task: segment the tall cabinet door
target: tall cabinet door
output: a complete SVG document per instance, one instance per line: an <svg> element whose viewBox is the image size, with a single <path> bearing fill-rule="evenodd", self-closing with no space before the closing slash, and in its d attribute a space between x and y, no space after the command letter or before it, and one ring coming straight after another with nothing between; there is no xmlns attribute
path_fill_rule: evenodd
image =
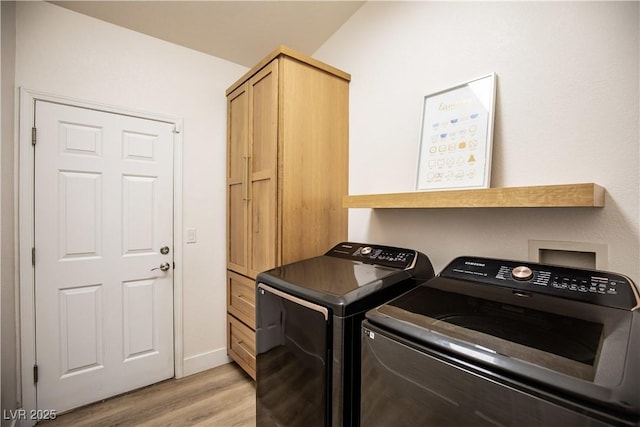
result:
<svg viewBox="0 0 640 427"><path fill-rule="evenodd" d="M227 123L228 146L227 165L227 200L228 204L227 221L227 265L229 269L242 274L248 274L248 207L247 209L249 189L248 183L249 117L249 84L241 86L228 96L227 105L228 118Z"/></svg>
<svg viewBox="0 0 640 427"><path fill-rule="evenodd" d="M278 261L277 222L277 177L278 133L278 60L274 60L249 80L249 113L250 127L249 150L250 156L248 160L249 168L249 204L248 275L254 279L260 272L276 267Z"/></svg>

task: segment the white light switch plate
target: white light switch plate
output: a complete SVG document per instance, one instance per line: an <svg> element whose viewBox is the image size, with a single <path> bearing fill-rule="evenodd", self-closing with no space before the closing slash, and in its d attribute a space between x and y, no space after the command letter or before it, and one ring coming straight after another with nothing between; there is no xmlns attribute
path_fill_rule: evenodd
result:
<svg viewBox="0 0 640 427"><path fill-rule="evenodd" d="M196 243L196 229L194 228L187 228L186 231L186 243Z"/></svg>

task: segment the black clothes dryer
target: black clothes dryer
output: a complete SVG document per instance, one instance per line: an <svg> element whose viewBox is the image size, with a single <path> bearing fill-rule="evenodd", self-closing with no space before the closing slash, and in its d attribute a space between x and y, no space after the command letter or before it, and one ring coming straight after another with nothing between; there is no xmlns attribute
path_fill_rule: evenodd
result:
<svg viewBox="0 0 640 427"><path fill-rule="evenodd" d="M257 427L298 426L304 427L323 426L359 426L360 378L360 339L361 323L367 310L380 305L413 288L418 284L434 276L433 268L427 256L414 250L384 246L345 242L337 245L324 255L285 265L259 274L257 278L256 317L257 389Z"/></svg>

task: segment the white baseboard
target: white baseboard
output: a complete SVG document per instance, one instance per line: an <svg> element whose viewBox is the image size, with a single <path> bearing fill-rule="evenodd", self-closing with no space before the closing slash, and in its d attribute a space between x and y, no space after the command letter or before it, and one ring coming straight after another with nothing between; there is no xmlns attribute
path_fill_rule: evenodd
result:
<svg viewBox="0 0 640 427"><path fill-rule="evenodd" d="M222 348L198 354L193 356L185 357L183 361L183 375L186 376L190 375L220 366L231 362L231 360L227 354L227 347Z"/></svg>

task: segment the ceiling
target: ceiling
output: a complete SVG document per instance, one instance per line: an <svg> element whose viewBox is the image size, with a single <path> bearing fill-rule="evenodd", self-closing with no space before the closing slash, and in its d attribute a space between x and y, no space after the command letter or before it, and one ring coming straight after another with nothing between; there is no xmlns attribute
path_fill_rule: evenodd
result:
<svg viewBox="0 0 640 427"><path fill-rule="evenodd" d="M249 67L253 66L278 46L282 44L308 55L312 54L357 11L364 1L210 1L49 1L54 4L120 26Z"/></svg>

